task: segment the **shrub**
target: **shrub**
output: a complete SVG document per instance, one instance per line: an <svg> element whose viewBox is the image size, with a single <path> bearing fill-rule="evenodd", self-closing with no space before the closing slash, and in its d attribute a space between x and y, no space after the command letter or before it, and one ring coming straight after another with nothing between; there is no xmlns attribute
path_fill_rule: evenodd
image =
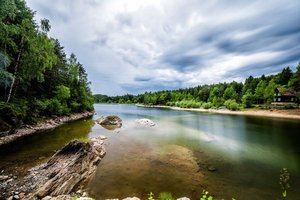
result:
<svg viewBox="0 0 300 200"><path fill-rule="evenodd" d="M239 104L235 102L237 101L234 100L228 100L224 102L225 107L230 110L234 110L233 111L239 110Z"/></svg>
<svg viewBox="0 0 300 200"><path fill-rule="evenodd" d="M205 103L203 103L202 106L204 109L208 109L212 107L212 104L209 102Z"/></svg>
<svg viewBox="0 0 300 200"><path fill-rule="evenodd" d="M175 200L175 199L172 195L172 194L167 192L163 192L159 194L159 200Z"/></svg>
<svg viewBox="0 0 300 200"><path fill-rule="evenodd" d="M54 98L52 99L47 100L47 110L50 116L51 115L62 115L66 114L70 112L70 108L67 107L67 105L61 103L58 99Z"/></svg>

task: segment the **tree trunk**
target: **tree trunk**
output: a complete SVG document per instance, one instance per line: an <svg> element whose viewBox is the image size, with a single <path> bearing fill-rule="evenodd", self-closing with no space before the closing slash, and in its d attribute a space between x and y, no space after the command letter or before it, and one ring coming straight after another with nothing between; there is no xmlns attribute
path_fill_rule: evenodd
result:
<svg viewBox="0 0 300 200"><path fill-rule="evenodd" d="M6 103L8 103L11 99L12 94L15 82L16 76L18 69L20 61L24 46L24 36L22 36L21 41L20 45L21 44L20 50L18 54L14 71L14 77L11 84L9 91L9 92Z"/></svg>

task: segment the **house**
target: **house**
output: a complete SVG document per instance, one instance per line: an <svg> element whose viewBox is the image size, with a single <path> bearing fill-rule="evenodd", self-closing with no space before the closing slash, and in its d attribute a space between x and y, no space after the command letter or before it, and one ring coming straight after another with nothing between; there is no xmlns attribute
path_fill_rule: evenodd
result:
<svg viewBox="0 0 300 200"><path fill-rule="evenodd" d="M273 102L275 103L279 102L277 103L296 103L297 100L296 91L290 90L285 90L281 88L276 88L274 91L274 98Z"/></svg>

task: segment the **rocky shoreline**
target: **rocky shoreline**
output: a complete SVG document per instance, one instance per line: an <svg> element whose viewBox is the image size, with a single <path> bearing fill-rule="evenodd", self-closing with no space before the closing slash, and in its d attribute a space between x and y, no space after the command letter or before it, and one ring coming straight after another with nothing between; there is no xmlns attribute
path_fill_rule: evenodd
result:
<svg viewBox="0 0 300 200"><path fill-rule="evenodd" d="M49 119L38 123L39 124L33 125L25 125L25 126L21 128L16 130L14 134L8 135L1 137L0 138L0 146L8 144L21 138L27 136L42 132L48 130L50 130L62 125L68 122L75 121L80 119L87 118L93 116L94 112L84 112L82 113L78 113L70 114L69 116L65 116L57 117L53 119Z"/></svg>
<svg viewBox="0 0 300 200"><path fill-rule="evenodd" d="M19 179L5 175L1 175L0 194L0 199L8 199L12 200L17 199L48 199L67 199L73 195L87 197L87 193L83 192L83 188L86 184L94 175L98 165L106 153L104 146L105 137L100 137L96 138L92 138L89 142L84 142L77 140L72 141L56 153L45 163L29 170L28 175L21 179Z"/></svg>

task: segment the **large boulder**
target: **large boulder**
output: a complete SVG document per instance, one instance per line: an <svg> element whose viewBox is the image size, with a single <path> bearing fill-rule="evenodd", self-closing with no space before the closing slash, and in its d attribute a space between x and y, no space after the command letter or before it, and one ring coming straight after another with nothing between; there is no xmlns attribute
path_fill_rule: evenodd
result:
<svg viewBox="0 0 300 200"><path fill-rule="evenodd" d="M37 188L32 192L34 196L31 196L27 199L31 199L35 197L42 198L48 196L55 196L69 194L77 189L81 185L85 184L94 174L99 163L105 154L105 150L103 146L103 140L100 138L93 138L87 143L77 140L72 141L68 144L62 149L53 155L48 162L31 170L31 174L26 179L35 179L34 188Z"/></svg>
<svg viewBox="0 0 300 200"><path fill-rule="evenodd" d="M121 128L122 126L122 119L119 117L115 115L111 115L109 116L103 116L100 118L96 120L96 123L100 124L102 126L107 129L112 130L116 128Z"/></svg>

